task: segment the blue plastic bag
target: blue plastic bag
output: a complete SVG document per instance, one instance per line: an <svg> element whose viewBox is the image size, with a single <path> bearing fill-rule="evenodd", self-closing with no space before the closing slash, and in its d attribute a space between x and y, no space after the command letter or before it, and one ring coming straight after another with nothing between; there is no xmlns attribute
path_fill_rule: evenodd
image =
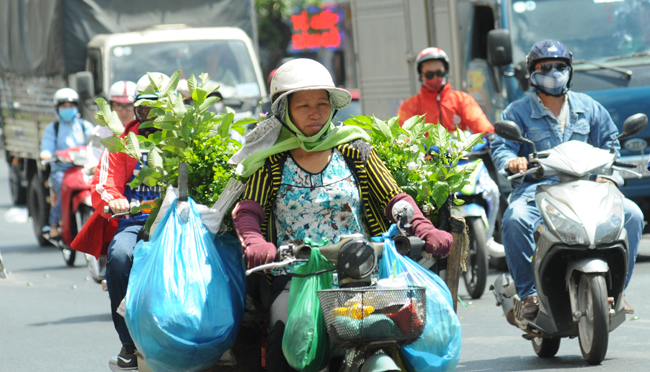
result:
<svg viewBox="0 0 650 372"><path fill-rule="evenodd" d="M200 371L215 365L223 353L234 344L244 312L246 289L245 269L242 260L240 243L236 238L224 235L213 236L203 225L194 201L190 199L186 223L180 218L176 202L172 204L149 242L139 242L134 251L134 260L130 276L126 298L126 323L135 344L152 371Z"/></svg>
<svg viewBox="0 0 650 372"><path fill-rule="evenodd" d="M396 275L405 274L409 285L426 287L426 305L427 315L425 327L422 335L413 343L400 348L401 358L409 372L425 372L454 371L460 359L461 341L461 326L453 307L450 291L442 279L434 273L424 268L409 258L403 256L396 251L395 244L390 238L398 232L394 224L383 237L385 241L382 258L379 263L379 275L381 279L391 277L394 267Z"/></svg>

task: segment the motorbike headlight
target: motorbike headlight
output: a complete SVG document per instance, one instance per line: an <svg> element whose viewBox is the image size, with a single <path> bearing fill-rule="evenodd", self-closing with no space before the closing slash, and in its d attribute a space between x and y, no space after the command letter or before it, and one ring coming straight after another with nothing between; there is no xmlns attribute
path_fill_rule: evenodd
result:
<svg viewBox="0 0 650 372"><path fill-rule="evenodd" d="M541 208L547 217L551 225L565 243L570 245L579 244L588 244L589 240L587 233L582 224L574 219L566 215L559 210L547 200L543 200L542 203Z"/></svg>
<svg viewBox="0 0 650 372"><path fill-rule="evenodd" d="M623 227L624 217L624 213L621 198L616 196L612 204L610 214L603 220L599 222L596 228L594 240L596 245L609 241L613 241L620 233L621 228Z"/></svg>

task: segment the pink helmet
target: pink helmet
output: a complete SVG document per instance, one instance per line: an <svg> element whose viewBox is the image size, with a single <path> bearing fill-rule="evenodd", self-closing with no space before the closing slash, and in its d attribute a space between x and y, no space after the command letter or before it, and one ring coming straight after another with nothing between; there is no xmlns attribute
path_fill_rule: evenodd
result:
<svg viewBox="0 0 650 372"><path fill-rule="evenodd" d="M111 86L109 90L108 99L109 102L126 103L133 103L136 89L136 84L130 81L118 81Z"/></svg>

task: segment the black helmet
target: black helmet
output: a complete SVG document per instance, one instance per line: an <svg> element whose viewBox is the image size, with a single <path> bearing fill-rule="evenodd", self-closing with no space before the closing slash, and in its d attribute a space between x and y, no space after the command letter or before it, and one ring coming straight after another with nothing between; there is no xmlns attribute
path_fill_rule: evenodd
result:
<svg viewBox="0 0 650 372"><path fill-rule="evenodd" d="M572 54L563 44L557 41L548 39L538 42L533 46L526 58L527 67L529 76L531 76L535 68L536 63L542 60L551 60L556 59L564 61L571 68L573 59ZM567 88L570 87L573 71L574 69L570 68L570 76L567 84ZM532 82L531 85L535 86Z"/></svg>

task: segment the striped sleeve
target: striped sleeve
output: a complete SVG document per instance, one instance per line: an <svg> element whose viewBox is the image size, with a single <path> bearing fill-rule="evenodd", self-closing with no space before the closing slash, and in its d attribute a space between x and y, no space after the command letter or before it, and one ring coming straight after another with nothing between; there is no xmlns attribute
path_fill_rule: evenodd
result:
<svg viewBox="0 0 650 372"><path fill-rule="evenodd" d="M401 188L397 184L390 172L379 157L375 149L373 147L367 162L367 171L371 195L380 204L381 210L384 210L386 206L394 196L402 192Z"/></svg>
<svg viewBox="0 0 650 372"><path fill-rule="evenodd" d="M265 208L272 186L271 182L272 178L267 169L267 165L262 167L247 179L245 192L241 200L252 200L257 202L261 206Z"/></svg>

